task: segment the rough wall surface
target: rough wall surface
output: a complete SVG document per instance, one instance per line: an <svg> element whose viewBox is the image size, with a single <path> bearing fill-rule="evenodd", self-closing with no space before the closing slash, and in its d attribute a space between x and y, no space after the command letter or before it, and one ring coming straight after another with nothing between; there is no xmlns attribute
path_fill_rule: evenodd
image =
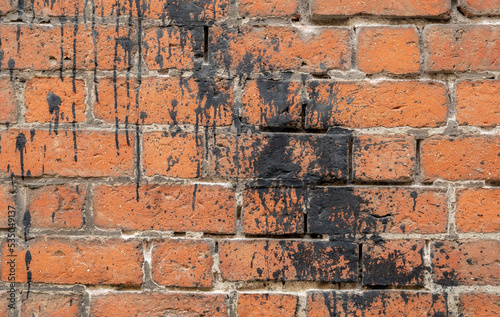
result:
<svg viewBox="0 0 500 317"><path fill-rule="evenodd" d="M496 0L365 0L0 0L0 222L2 242L0 249L0 316L456 316L500 316L500 2Z"/></svg>

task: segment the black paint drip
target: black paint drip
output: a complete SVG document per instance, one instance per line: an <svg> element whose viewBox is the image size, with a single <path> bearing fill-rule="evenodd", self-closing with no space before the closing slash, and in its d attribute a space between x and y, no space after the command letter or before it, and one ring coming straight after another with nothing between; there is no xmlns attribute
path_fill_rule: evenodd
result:
<svg viewBox="0 0 500 317"><path fill-rule="evenodd" d="M31 215L28 209L26 211L24 214L22 224L23 224L24 232L24 238L26 242L27 240L27 239L31 225Z"/></svg>
<svg viewBox="0 0 500 317"><path fill-rule="evenodd" d="M23 133L19 133L17 137L16 138L16 151L19 151L20 153L20 160L21 174L23 181L24 179L24 154L26 151L26 137Z"/></svg>
<svg viewBox="0 0 500 317"><path fill-rule="evenodd" d="M51 91L50 90L47 96L47 100L49 107L49 113L55 115L54 122L54 131L57 136L58 133L59 117L60 111L60 107L62 103L62 101L60 97L55 94Z"/></svg>

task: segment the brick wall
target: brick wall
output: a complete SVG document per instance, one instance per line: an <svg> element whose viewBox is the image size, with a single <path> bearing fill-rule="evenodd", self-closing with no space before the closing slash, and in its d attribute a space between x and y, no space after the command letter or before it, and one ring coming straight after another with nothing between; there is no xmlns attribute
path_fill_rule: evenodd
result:
<svg viewBox="0 0 500 317"><path fill-rule="evenodd" d="M0 0L0 222L2 242L0 249L0 316L310 316L498 316L500 303L500 1L496 0L369 0L363 1L313 0Z"/></svg>

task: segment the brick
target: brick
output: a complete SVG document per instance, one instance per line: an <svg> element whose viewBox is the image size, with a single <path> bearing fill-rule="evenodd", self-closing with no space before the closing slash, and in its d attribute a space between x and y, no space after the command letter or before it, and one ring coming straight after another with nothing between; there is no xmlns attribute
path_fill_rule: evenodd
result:
<svg viewBox="0 0 500 317"><path fill-rule="evenodd" d="M9 314L9 310L13 309L12 310L16 309L17 305L16 303L18 299L17 298L17 294L13 292L1 291L0 294L0 305L5 308L1 310L0 311L0 317L10 317Z"/></svg>
<svg viewBox="0 0 500 317"><path fill-rule="evenodd" d="M129 136L131 145L127 145L125 134L120 132L115 134L103 131L61 130L57 133L41 130L18 130L11 129L0 133L0 145L2 149L0 156L0 174L28 176L53 175L76 177L120 176L133 175L134 168L133 151L134 137Z"/></svg>
<svg viewBox="0 0 500 317"><path fill-rule="evenodd" d="M34 16L59 16L72 17L76 15L82 15L86 4L85 0L57 0L49 2L45 0L32 0L29 5L34 12Z"/></svg>
<svg viewBox="0 0 500 317"><path fill-rule="evenodd" d="M431 182L437 179L444 179L453 181L462 180L500 180L500 138L495 136L465 135L455 137L437 136L424 140L421 144L421 165L423 180L427 182Z"/></svg>
<svg viewBox="0 0 500 317"><path fill-rule="evenodd" d="M27 210L30 214L31 224L31 228L48 229L72 229L81 228L84 223L84 214L86 191L86 185L79 184L77 185L66 185L46 186L34 189L27 190Z"/></svg>
<svg viewBox="0 0 500 317"><path fill-rule="evenodd" d="M240 74L254 72L298 70L316 73L325 73L330 69L337 69L346 70L350 68L350 48L349 29L341 27L323 27L319 28L303 27L287 27L271 26L263 28L244 26L237 30L220 27L211 28L209 38L209 54L211 64L224 67L232 74Z"/></svg>
<svg viewBox="0 0 500 317"><path fill-rule="evenodd" d="M219 242L220 271L223 279L229 281L254 281L258 280L305 281L336 282L353 282L357 280L358 255L358 248L356 244L345 242L307 241L295 240L274 240L260 239L258 240L223 240Z"/></svg>
<svg viewBox="0 0 500 317"><path fill-rule="evenodd" d="M75 37L74 32L74 25L66 24L61 27L42 25L1 25L3 61L0 65L0 69L33 69L38 70L77 69L90 70L96 68L105 70L120 69L126 69L129 65L134 36L133 34L128 37L128 27L119 27L117 31L114 26L95 26L95 39L96 43L94 47L91 25L85 24L79 25ZM97 61L93 59L97 54Z"/></svg>
<svg viewBox="0 0 500 317"><path fill-rule="evenodd" d="M307 317L314 317L341 316L353 316L357 317L366 316L405 316L409 317L432 316L436 317L443 316L447 316L447 311L446 294L424 292L387 290L380 291L376 290L363 290L363 292L347 291L315 291L307 293Z"/></svg>
<svg viewBox="0 0 500 317"><path fill-rule="evenodd" d="M461 317L482 317L495 316L500 310L500 295L488 293L465 293L460 295L459 300L459 313Z"/></svg>
<svg viewBox="0 0 500 317"><path fill-rule="evenodd" d="M94 190L94 214L96 226L108 229L119 229L132 231L139 230L161 230L179 232L235 233L236 207L234 190L220 186L204 185L141 185L139 187L139 200L136 199L136 185L99 185Z"/></svg>
<svg viewBox="0 0 500 317"><path fill-rule="evenodd" d="M500 249L500 241L496 240L463 240L457 242L453 241L433 242L431 249L431 253L434 278L436 283L449 286L460 285L498 285L500 280L499 253L494 251Z"/></svg>
<svg viewBox="0 0 500 317"><path fill-rule="evenodd" d="M299 2L296 0L273 0L269 1L249 0L243 0L239 2L239 8L240 16L257 17L264 17L268 16L273 17L288 17L299 18L300 16L298 11L299 7Z"/></svg>
<svg viewBox="0 0 500 317"><path fill-rule="evenodd" d="M424 260L424 241L400 240L389 240L377 242L368 242L363 244L363 285L390 286L422 286L424 282L424 273L425 269Z"/></svg>
<svg viewBox="0 0 500 317"><path fill-rule="evenodd" d="M278 235L304 233L304 213L303 209L304 201L304 190L300 188L260 188L256 189L248 189L243 192L243 207L242 211L244 232L248 234L255 234Z"/></svg>
<svg viewBox="0 0 500 317"><path fill-rule="evenodd" d="M420 59L419 40L417 30L413 27L362 27L358 34L357 52L358 68L362 71L369 74L379 73L383 72L395 74L408 74L417 73L420 68Z"/></svg>
<svg viewBox="0 0 500 317"><path fill-rule="evenodd" d="M86 94L84 80L73 80L67 77L62 82L60 78L43 78L37 77L27 82L26 86L25 97L26 110L25 117L26 122L36 122L45 123L49 122L53 123L56 130L59 123L81 122L85 121L85 102Z"/></svg>
<svg viewBox="0 0 500 317"><path fill-rule="evenodd" d="M402 187L398 188L332 187L326 187L311 191L308 211L308 233L336 235L334 234L352 235L358 233L418 233L422 234L443 233L447 231L447 206L446 191L440 190Z"/></svg>
<svg viewBox="0 0 500 317"><path fill-rule="evenodd" d="M377 181L403 182L412 181L415 171L416 143L414 137L407 135L362 135L354 138L353 145L353 180L364 182Z"/></svg>
<svg viewBox="0 0 500 317"><path fill-rule="evenodd" d="M62 238L54 237L43 237L30 240L25 244L17 244L15 251L20 262L16 274L16 281L26 282L28 269L31 273L31 282L36 283L61 284L110 285L141 285L143 278L143 259L142 242L130 240L83 238L77 239L66 237ZM6 241L2 245L2 263L7 262L9 255ZM2 265L1 270L1 281L7 281L9 267ZM31 258L28 268L24 265L25 259Z"/></svg>
<svg viewBox="0 0 500 317"><path fill-rule="evenodd" d="M456 224L458 232L489 232L494 233L500 231L500 189L477 188L472 189L463 189L457 190Z"/></svg>
<svg viewBox="0 0 500 317"><path fill-rule="evenodd" d="M165 293L147 293L118 292L102 295L92 296L91 307L91 316L105 316L109 317L132 316L184 316L192 316L223 317L228 316L228 309L226 301L227 296L223 294L205 293L188 293L184 292L180 293L171 292Z"/></svg>
<svg viewBox="0 0 500 317"><path fill-rule="evenodd" d="M15 11L16 9L14 5L14 2L9 0L3 0L1 1L0 2L0 14L6 14Z"/></svg>
<svg viewBox="0 0 500 317"><path fill-rule="evenodd" d="M446 122L448 98L445 86L441 83L429 81L385 81L374 83L366 81L352 82L330 81L311 81L308 85L310 100L306 110L306 127L313 128L323 128L335 126L342 126L351 128L394 127L406 126L413 127L434 127L443 126Z"/></svg>
<svg viewBox="0 0 500 317"><path fill-rule="evenodd" d="M500 0L459 0L459 10L463 13L468 16L475 16L488 15L492 16L496 15L500 15Z"/></svg>
<svg viewBox="0 0 500 317"><path fill-rule="evenodd" d="M427 26L424 31L424 44L427 55L425 59L425 66L426 70L434 72L499 71L500 69L500 59L497 58L500 54L500 27L493 25L435 25L431 26Z"/></svg>
<svg viewBox="0 0 500 317"><path fill-rule="evenodd" d="M135 80L121 77L114 81L111 77L99 81L97 88L99 99L94 106L94 114L96 118L108 123L119 123L160 124L167 124L171 125L182 124L190 124L204 126L229 126L232 121L233 98L231 81L208 78L204 79L190 78L142 78L140 90ZM137 104L137 94L139 94Z"/></svg>
<svg viewBox="0 0 500 317"><path fill-rule="evenodd" d="M13 123L17 121L16 99L13 84L8 78L0 78L0 102L2 105L2 111L0 114L0 123Z"/></svg>
<svg viewBox="0 0 500 317"><path fill-rule="evenodd" d="M213 244L210 240L188 239L174 239L170 240L159 241L154 243L152 251L152 276L154 281L161 285L169 286L190 287L212 287L214 282L214 277L212 271L212 267L213 263L212 254L214 250Z"/></svg>
<svg viewBox="0 0 500 317"><path fill-rule="evenodd" d="M369 15L395 17L417 17L446 18L450 15L451 5L449 0L428 0L424 2L416 0L399 1L385 0L379 1L373 0L350 2L345 2L341 0L310 0L311 12L313 19L327 19L335 17L362 15Z"/></svg>
<svg viewBox="0 0 500 317"><path fill-rule="evenodd" d="M30 293L28 298L22 300L21 315L23 317L43 316L52 317L75 317L80 316L83 312L83 296L78 294L59 294L37 293Z"/></svg>
<svg viewBox="0 0 500 317"><path fill-rule="evenodd" d="M245 294L241 292L238 296L238 300L237 304L239 317L251 317L274 316L293 317L298 316L298 296L289 294L266 293L262 294L249 293Z"/></svg>
<svg viewBox="0 0 500 317"><path fill-rule="evenodd" d="M209 145L210 154L209 159L209 175L224 177L234 177L245 178L254 177L274 179L291 179L300 178L305 181L312 182L319 180L347 181L347 159L349 137L345 135L326 135L290 134L255 134L251 136L245 135L240 136L221 134L214 136Z"/></svg>
<svg viewBox="0 0 500 317"><path fill-rule="evenodd" d="M144 168L146 176L163 175L161 176L184 178L194 178L200 176L201 163L203 156L202 137L196 134L184 132L168 133L170 132L152 132L144 134L144 142L143 146L144 150Z"/></svg>
<svg viewBox="0 0 500 317"><path fill-rule="evenodd" d="M0 228L9 228L9 216L14 216L15 219L16 207L14 197L12 191L12 187L6 184L0 184Z"/></svg>
<svg viewBox="0 0 500 317"><path fill-rule="evenodd" d="M244 123L268 127L288 127L301 128L301 123L302 102L300 95L301 84L297 82L285 81L275 81L263 79L258 79L247 82L242 99L242 103L241 116Z"/></svg>
<svg viewBox="0 0 500 317"><path fill-rule="evenodd" d="M500 124L500 80L486 80L482 81L465 81L459 82L456 89L457 99L457 120L460 125L468 125L484 127L492 127Z"/></svg>

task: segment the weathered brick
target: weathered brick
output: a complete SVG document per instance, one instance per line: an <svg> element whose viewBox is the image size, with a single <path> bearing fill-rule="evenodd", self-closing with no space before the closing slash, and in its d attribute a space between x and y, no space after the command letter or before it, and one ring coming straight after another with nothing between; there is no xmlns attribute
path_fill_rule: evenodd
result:
<svg viewBox="0 0 500 317"><path fill-rule="evenodd" d="M16 6L15 8L14 3L15 5L14 1L8 0L1 0L0 3L0 14L6 14L12 12L16 10Z"/></svg>
<svg viewBox="0 0 500 317"><path fill-rule="evenodd" d="M442 190L403 187L399 188L326 187L312 191L308 211L308 232L319 234L333 234L378 233L445 233L447 229L447 207L446 192Z"/></svg>
<svg viewBox="0 0 500 317"><path fill-rule="evenodd" d="M463 81L459 82L456 89L457 99L457 120L459 124L486 127L500 125L500 80L486 80L482 81Z"/></svg>
<svg viewBox="0 0 500 317"><path fill-rule="evenodd" d="M241 0L239 3L239 11L241 16L258 17L264 17L268 16L275 17L288 17L299 18L300 16L298 11L299 7L299 1L295 0L272 0L268 1L252 0Z"/></svg>
<svg viewBox="0 0 500 317"><path fill-rule="evenodd" d="M0 311L0 317L12 317L10 316L9 315L9 310L13 310L17 308L17 303L18 299L17 298L17 294L14 292L0 291L0 305L5 308L1 310Z"/></svg>
<svg viewBox="0 0 500 317"><path fill-rule="evenodd" d="M446 299L446 294L408 291L384 291L364 290L363 292L347 291L318 291L308 292L307 297L307 317L314 317L341 316L353 316L357 317L366 316L402 316L413 317L428 316L439 317L448 315Z"/></svg>
<svg viewBox="0 0 500 317"><path fill-rule="evenodd" d="M81 184L77 185L66 185L46 186L34 189L27 190L27 211L30 215L30 223L32 228L43 229L68 229L81 228L84 223L84 213L86 190L86 184Z"/></svg>
<svg viewBox="0 0 500 317"><path fill-rule="evenodd" d="M474 16L489 15L491 16L496 15L500 15L500 1L496 0L459 0L459 10L468 16Z"/></svg>
<svg viewBox="0 0 500 317"><path fill-rule="evenodd" d="M12 216L15 220L16 207L14 199L14 195L12 193L12 186L5 184L0 184L0 228L9 228L9 216Z"/></svg>
<svg viewBox="0 0 500 317"><path fill-rule="evenodd" d="M453 241L433 242L431 254L433 267L433 272L436 283L449 286L454 285L498 285L500 281L500 268L498 265L499 253L495 251L500 249L500 241L496 240L463 240L457 242Z"/></svg>
<svg viewBox="0 0 500 317"><path fill-rule="evenodd" d="M9 79L4 77L5 78L0 78L0 104L2 104L2 110L0 113L0 123L7 123L5 122L13 123L17 121L17 116L16 101L14 89L13 84Z"/></svg>
<svg viewBox="0 0 500 317"><path fill-rule="evenodd" d="M354 128L391 127L407 126L412 127L436 127L444 125L446 121L448 100L445 86L441 83L429 81L384 81L376 83L365 81L353 82L331 81L310 81L308 89L311 98L306 111L306 126L312 128L323 128L335 126L341 126Z"/></svg>
<svg viewBox="0 0 500 317"><path fill-rule="evenodd" d="M243 192L243 225L245 233L250 234L271 234L278 235L304 233L304 214L303 210L304 200L304 190L300 188L260 188L256 189L248 189Z"/></svg>
<svg viewBox="0 0 500 317"><path fill-rule="evenodd" d="M272 280L293 281L351 282L357 281L358 249L356 244L345 242L305 241L297 240L274 240L260 239L258 240L222 240L219 244L219 251L221 275L224 280L235 281Z"/></svg>
<svg viewBox="0 0 500 317"><path fill-rule="evenodd" d="M15 252L20 261L16 275L16 281L27 282L28 271L31 272L31 282L38 283L99 285L105 284L118 285L141 285L143 278L142 266L143 262L142 242L130 240L108 239L101 239L43 237L30 240L25 244L17 244ZM8 245L5 241L2 245L2 263L6 263L8 259ZM7 281L9 266L1 265L1 281ZM29 262L28 266L24 266L24 262Z"/></svg>
<svg viewBox="0 0 500 317"><path fill-rule="evenodd" d="M293 317L298 316L298 296L290 294L268 293L261 294L249 293L245 294L241 292L238 296L237 308L239 317L253 317L272 316Z"/></svg>
<svg viewBox="0 0 500 317"><path fill-rule="evenodd" d="M437 72L455 72L478 71L496 71L500 70L500 59L497 58L500 54L500 27L497 25L434 25L425 27L424 35L425 49L427 53L425 60L425 67L428 71Z"/></svg>
<svg viewBox="0 0 500 317"><path fill-rule="evenodd" d="M144 142L143 146L144 150L144 165L145 175L149 176L160 175L169 177L188 178L194 178L200 176L201 162L203 158L202 136L197 134L184 132L177 132L173 133L165 132L152 132L144 134Z"/></svg>
<svg viewBox="0 0 500 317"><path fill-rule="evenodd" d="M125 230L160 230L180 232L235 233L236 207L234 190L220 186L204 185L141 185L139 187L139 197L137 201L136 185L116 185L112 186L104 185L97 186L94 190L94 211L95 223L98 227L110 229L115 228Z"/></svg>
<svg viewBox="0 0 500 317"><path fill-rule="evenodd" d="M416 142L413 136L406 135L362 135L354 138L353 145L353 177L355 181L367 182L374 181L404 182L412 180L415 172Z"/></svg>
<svg viewBox="0 0 500 317"><path fill-rule="evenodd" d="M500 295L496 294L486 293L465 293L460 295L459 300L459 313L461 317L483 317L494 316L500 312Z"/></svg>
<svg viewBox="0 0 500 317"><path fill-rule="evenodd" d="M205 293L177 293L173 292L163 293L134 293L130 292L116 293L92 296L91 307L91 316L104 316L111 317L134 316L195 316L218 317L224 317L228 316L228 309L226 301L227 296L223 294Z"/></svg>
<svg viewBox="0 0 500 317"><path fill-rule="evenodd" d="M473 135L464 135L456 137L437 136L424 140L421 144L421 165L423 180L427 182L431 182L437 179L444 179L453 181L460 180L500 180L500 138L495 136Z"/></svg>
<svg viewBox="0 0 500 317"><path fill-rule="evenodd" d="M26 122L38 122L42 123L51 122L56 130L59 123L77 122L81 122L85 121L85 99L86 95L85 86L83 80L73 80L67 77L62 82L60 78L44 78L38 77L28 81L26 85L25 98L26 111L25 116Z"/></svg>
<svg viewBox="0 0 500 317"><path fill-rule="evenodd" d="M291 179L300 178L305 181L310 181L314 182L321 179L325 180L342 181L347 181L347 161L349 137L345 135L335 135L289 134L277 133L275 134L255 134L251 136L245 135L240 136L221 134L215 136L209 143L210 154L209 161L209 174L214 176L247 178L252 177L284 179Z"/></svg>
<svg viewBox="0 0 500 317"><path fill-rule="evenodd" d="M362 27L358 33L357 54L358 66L361 71L370 74L385 72L395 74L409 74L418 72L420 68L420 59L419 40L416 28L412 27Z"/></svg>
<svg viewBox="0 0 500 317"><path fill-rule="evenodd" d="M213 258L212 260L213 244L210 240L188 239L172 239L170 240L158 241L153 244L152 255L152 276L154 281L161 285L169 286L190 287L212 287L214 282L214 277L212 272Z"/></svg>
<svg viewBox="0 0 500 317"><path fill-rule="evenodd" d="M500 189L476 188L478 189L463 189L457 190L456 226L459 232L500 232Z"/></svg>
<svg viewBox="0 0 500 317"><path fill-rule="evenodd" d="M51 317L75 317L80 316L83 312L83 296L79 294L60 294L38 293L31 293L27 297L22 299L21 316L26 317L42 316Z"/></svg>
<svg viewBox="0 0 500 317"><path fill-rule="evenodd" d="M422 286L424 281L424 273L425 269L424 262L424 241L404 240L387 240L389 241L371 242L363 243L363 285L390 286Z"/></svg>
<svg viewBox="0 0 500 317"><path fill-rule="evenodd" d="M84 0L51 0L50 2L46 0L31 0L28 5L34 12L34 16L59 16L72 17L76 15L82 15L85 8L85 4L88 2ZM89 4L90 7L90 1Z"/></svg>
<svg viewBox="0 0 500 317"><path fill-rule="evenodd" d="M108 123L119 123L160 124L190 124L204 126L226 126L231 124L233 107L233 97L231 81L206 78L208 79L184 78L142 78L140 89L137 85L137 80L120 77L114 81L111 77L99 81L97 88L99 99L94 106L94 114L96 118Z"/></svg>
<svg viewBox="0 0 500 317"><path fill-rule="evenodd" d="M132 176L134 169L133 151L134 137L130 136L130 146L126 141L127 137L122 132L114 134L109 132L99 131L71 130L59 130L57 134L53 132L42 130L18 130L10 129L0 133L0 145L2 150L0 154L0 173L5 175L38 176L42 175L77 176L91 177L98 176Z"/></svg>

